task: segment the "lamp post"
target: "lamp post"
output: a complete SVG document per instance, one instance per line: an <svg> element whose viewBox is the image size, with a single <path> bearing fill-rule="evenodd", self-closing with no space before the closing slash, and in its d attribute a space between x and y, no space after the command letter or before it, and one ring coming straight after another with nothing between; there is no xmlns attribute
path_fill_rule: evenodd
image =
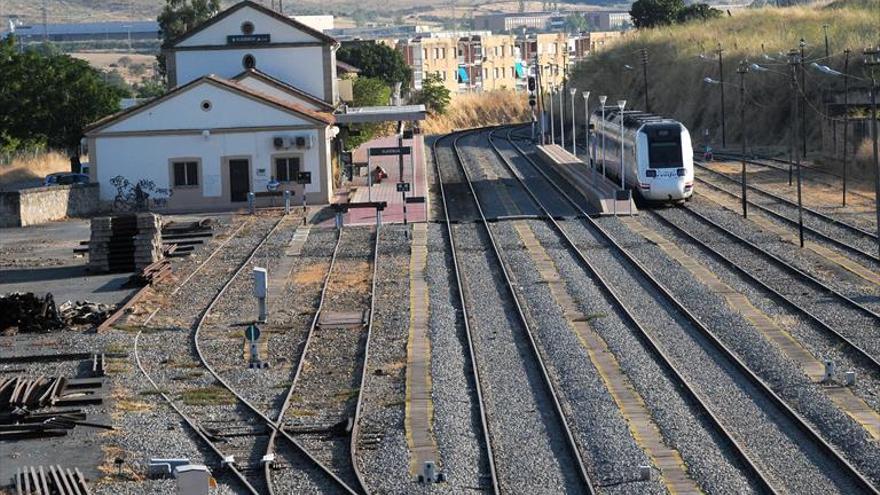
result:
<svg viewBox="0 0 880 495"><path fill-rule="evenodd" d="M625 147L624 138L624 111L626 103L626 100L618 100L617 103L620 113L619 112L620 122L620 142L621 146L620 157L620 166L619 171L621 186L621 190L625 190L624 154Z"/></svg>
<svg viewBox="0 0 880 495"><path fill-rule="evenodd" d="M585 128L585 139L587 159L588 166L592 167L592 158L590 144L589 101L590 91L583 91L582 94L584 102Z"/></svg>
<svg viewBox="0 0 880 495"><path fill-rule="evenodd" d="M806 159L807 149L806 104L805 70L803 65L805 60L805 50L806 42L802 37L799 42L800 52L800 62L799 67L801 76L800 91L802 101L801 104L801 125L802 147L802 155L805 160Z"/></svg>
<svg viewBox="0 0 880 495"><path fill-rule="evenodd" d="M571 112L571 117L572 121L571 125L572 153L575 157L577 156L576 151L576 129L575 106L575 98L574 98L577 93L577 88L570 88Z"/></svg>
<svg viewBox="0 0 880 495"><path fill-rule="evenodd" d="M789 51L789 63L791 67L791 72L792 102L793 107L792 118L792 134L795 141L797 140L798 132L797 118L798 114L797 75L798 66L802 63L797 49ZM795 164L797 171L797 188L798 210L799 238L800 247L804 248L803 224L802 205L801 182L801 171L800 154L796 145L794 148Z"/></svg>
<svg viewBox="0 0 880 495"><path fill-rule="evenodd" d="M554 113L553 98L555 89L552 85L549 89L548 99L550 104L550 120L551 136L551 140L550 144L555 144L555 120Z"/></svg>
<svg viewBox="0 0 880 495"><path fill-rule="evenodd" d="M643 71L644 84L645 100L645 112L650 113L649 100L648 71L647 73L648 58L647 49L642 47L641 52L641 59Z"/></svg>
<svg viewBox="0 0 880 495"><path fill-rule="evenodd" d="M560 145L564 150L565 144L564 115L564 83L560 85L558 93L559 95L559 117L560 139Z"/></svg>
<svg viewBox="0 0 880 495"><path fill-rule="evenodd" d="M605 144L606 140L605 135L605 104L607 100L607 96L602 94L599 98L601 108L602 128L602 137L601 141L602 153L602 174L604 178L606 174L606 148Z"/></svg>
<svg viewBox="0 0 880 495"><path fill-rule="evenodd" d="M726 148L726 124L724 84L723 61L723 48L719 42L716 51L718 56L719 70L720 92L721 114L722 145L722 148Z"/></svg>
<svg viewBox="0 0 880 495"><path fill-rule="evenodd" d="M745 86L744 79L745 75L748 71L748 67L745 61L741 61L737 70L738 75L739 73L740 85L739 89L740 95L740 113L741 135L741 145L742 161L741 165L742 203L743 217L747 218L747 182L746 158L747 140L745 114Z"/></svg>

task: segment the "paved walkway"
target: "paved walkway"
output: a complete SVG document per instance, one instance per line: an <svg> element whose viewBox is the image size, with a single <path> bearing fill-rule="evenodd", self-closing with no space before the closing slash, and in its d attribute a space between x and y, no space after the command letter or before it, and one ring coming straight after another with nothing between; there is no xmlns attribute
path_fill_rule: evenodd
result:
<svg viewBox="0 0 880 495"><path fill-rule="evenodd" d="M411 140L404 140L403 145L413 147L413 155L404 157L403 175L401 179L398 156L376 157L371 159L371 167L381 166L389 176L381 182L368 187L367 177L357 177L349 185L350 195L338 194L335 201L345 201L346 196L350 196L350 202L384 201L389 204L382 214L382 223L403 223L404 204L402 193L397 192L396 183L401 182L411 182L411 191L406 197L427 197L427 183L423 135L417 135ZM376 220L375 209L353 209L343 217L345 225L355 225L374 224ZM408 222L427 222L427 203L417 204L406 204ZM390 136L374 140L363 147L386 147L397 146L397 136ZM330 218L320 224L330 226L334 225L334 219ZM413 181L413 167L416 175Z"/></svg>

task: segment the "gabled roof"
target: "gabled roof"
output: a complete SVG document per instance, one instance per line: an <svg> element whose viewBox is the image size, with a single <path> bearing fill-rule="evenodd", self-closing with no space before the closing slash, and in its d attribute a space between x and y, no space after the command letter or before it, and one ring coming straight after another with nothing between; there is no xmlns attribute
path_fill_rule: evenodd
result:
<svg viewBox="0 0 880 495"><path fill-rule="evenodd" d="M251 0L243 0L206 21L175 38L163 44L163 48L173 48L181 42L217 23L235 12L244 8L249 7L289 25L294 28L315 37L332 45L339 45L337 40L305 24L283 15Z"/></svg>
<svg viewBox="0 0 880 495"><path fill-rule="evenodd" d="M284 91L308 101L331 112L335 107L322 99L263 72L257 69L252 68L246 70L232 78L231 81L238 82L248 76L253 77Z"/></svg>
<svg viewBox="0 0 880 495"><path fill-rule="evenodd" d="M318 124L331 125L335 123L335 118L331 113L315 111L294 103L270 96L252 89L239 83L227 80L214 75L207 75L175 88L163 95L136 106L121 111L103 118L91 124L84 129L84 134L89 135L94 134L115 123L138 114L174 97L174 96L200 84L205 83L213 85L256 100L304 118Z"/></svg>
<svg viewBox="0 0 880 495"><path fill-rule="evenodd" d="M338 59L336 61L337 70L340 74L349 73L357 74L361 72L361 69L350 64L344 62Z"/></svg>

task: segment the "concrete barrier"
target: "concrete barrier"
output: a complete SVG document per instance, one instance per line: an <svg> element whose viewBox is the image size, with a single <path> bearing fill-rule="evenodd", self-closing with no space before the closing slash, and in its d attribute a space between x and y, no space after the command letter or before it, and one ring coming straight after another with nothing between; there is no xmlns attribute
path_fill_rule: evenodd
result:
<svg viewBox="0 0 880 495"><path fill-rule="evenodd" d="M40 224L69 217L87 217L100 210L99 184L75 184L73 185L58 185L23 189L18 191L0 192L0 227L21 227Z"/></svg>

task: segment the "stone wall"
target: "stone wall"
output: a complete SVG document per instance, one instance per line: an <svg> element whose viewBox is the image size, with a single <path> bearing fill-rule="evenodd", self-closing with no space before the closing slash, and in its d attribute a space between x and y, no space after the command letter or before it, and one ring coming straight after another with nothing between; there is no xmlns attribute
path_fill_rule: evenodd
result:
<svg viewBox="0 0 880 495"><path fill-rule="evenodd" d="M31 188L8 192L0 192L0 227L20 227L39 224L70 217L82 217L89 216L99 211L99 184L77 184L75 185L60 185Z"/></svg>

